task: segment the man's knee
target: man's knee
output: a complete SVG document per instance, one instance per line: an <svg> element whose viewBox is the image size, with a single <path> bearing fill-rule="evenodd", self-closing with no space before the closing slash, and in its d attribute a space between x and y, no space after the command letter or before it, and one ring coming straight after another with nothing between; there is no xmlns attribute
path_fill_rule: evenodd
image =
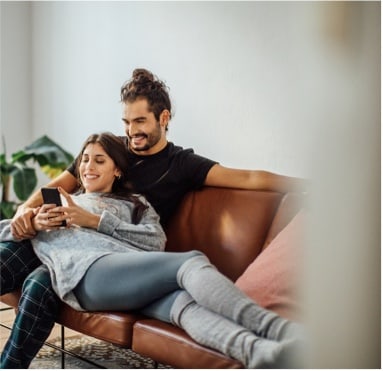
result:
<svg viewBox="0 0 383 371"><path fill-rule="evenodd" d="M22 289L22 293L33 290L36 294L39 293L43 294L47 291L53 291L49 271L44 265L41 265L28 275L23 284Z"/></svg>
<svg viewBox="0 0 383 371"><path fill-rule="evenodd" d="M0 267L1 289L1 294L7 293L17 288L21 287L22 284L27 275L39 265L41 264L34 252L31 244L29 240L19 242L9 241L0 243Z"/></svg>
<svg viewBox="0 0 383 371"><path fill-rule="evenodd" d="M1 258L6 260L10 260L12 256L18 256L26 254L26 256L33 256L35 255L30 240L25 240L21 241L6 241L0 242L0 254ZM18 252L22 249L22 253Z"/></svg>
<svg viewBox="0 0 383 371"><path fill-rule="evenodd" d="M2 269L5 266L16 275L18 273L23 272L27 275L40 265L41 263L34 251L30 240L24 240L19 242L13 241L0 242L0 261Z"/></svg>
<svg viewBox="0 0 383 371"><path fill-rule="evenodd" d="M46 266L41 265L37 268L26 278L22 287L22 294L20 303L24 302L24 301L28 302L39 303L44 306L49 306L51 311L57 309L60 302L60 300L54 291L52 286L49 272Z"/></svg>

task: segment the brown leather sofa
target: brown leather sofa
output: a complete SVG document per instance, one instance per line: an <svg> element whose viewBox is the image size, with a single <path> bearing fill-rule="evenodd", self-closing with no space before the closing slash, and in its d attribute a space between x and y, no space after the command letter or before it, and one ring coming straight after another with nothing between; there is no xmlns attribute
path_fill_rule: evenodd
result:
<svg viewBox="0 0 383 371"><path fill-rule="evenodd" d="M203 251L222 273L234 281L241 275L252 261L267 247L270 242L288 223L297 213L303 204L303 195L296 193L283 194L275 192L241 190L206 187L201 190L189 193L184 199L166 231L168 239L166 251L185 251L196 249ZM197 344L182 330L164 322L147 318L137 313L105 312L90 313L86 312L78 312L63 304L57 322L76 331L132 350L155 361L177 368L204 368L208 369L231 368L243 368L242 364L220 353ZM20 292L15 292L0 297L1 301L16 308Z"/></svg>

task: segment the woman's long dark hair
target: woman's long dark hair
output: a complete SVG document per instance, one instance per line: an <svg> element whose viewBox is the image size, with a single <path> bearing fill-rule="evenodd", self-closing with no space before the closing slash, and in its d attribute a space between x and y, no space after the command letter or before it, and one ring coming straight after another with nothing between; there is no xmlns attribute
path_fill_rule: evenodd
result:
<svg viewBox="0 0 383 371"><path fill-rule="evenodd" d="M76 162L76 171L78 178L80 177L79 167L81 163L83 153L88 145L97 143L100 144L107 154L114 162L116 167L121 171L121 177L116 177L113 183L111 192L103 195L105 197L127 200L134 204L132 219L132 223L136 224L140 221L144 212L148 207L137 196L133 194L133 190L131 184L125 179L125 172L128 166L127 149L122 139L109 132L104 132L90 135L84 143L80 153L77 157ZM84 191L83 186L80 179L78 179L80 184L80 189Z"/></svg>

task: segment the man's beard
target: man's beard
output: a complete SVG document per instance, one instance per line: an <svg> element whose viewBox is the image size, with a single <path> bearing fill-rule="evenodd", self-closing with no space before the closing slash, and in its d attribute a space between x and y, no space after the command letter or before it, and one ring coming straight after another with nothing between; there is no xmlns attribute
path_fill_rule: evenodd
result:
<svg viewBox="0 0 383 371"><path fill-rule="evenodd" d="M149 150L153 145L151 143L147 142L147 144L141 147L137 147L131 146L132 149L137 152L140 152Z"/></svg>
<svg viewBox="0 0 383 371"><path fill-rule="evenodd" d="M146 151L153 147L154 146L160 141L161 137L161 129L159 123L158 124L155 131L149 134L143 134L142 132L143 137L146 138L146 144L140 147L134 147L131 143L131 141L135 138L129 136L129 145L131 149L137 152L141 152Z"/></svg>

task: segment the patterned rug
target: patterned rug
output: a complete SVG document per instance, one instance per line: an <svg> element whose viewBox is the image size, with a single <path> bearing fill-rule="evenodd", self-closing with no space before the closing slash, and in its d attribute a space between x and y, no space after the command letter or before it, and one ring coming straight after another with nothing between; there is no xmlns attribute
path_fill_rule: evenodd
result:
<svg viewBox="0 0 383 371"><path fill-rule="evenodd" d="M143 357L135 353L131 350L118 347L106 342L101 341L84 335L85 336L77 336L70 338L66 338L65 349L79 355L107 368L115 369L124 368L141 368L139 369L155 368L155 364L151 359ZM46 369L61 368L61 352L45 345L40 351L31 364L29 368L38 369ZM69 355L65 355L65 369L93 369L97 367L82 360L77 359ZM61 343L60 337L50 342L59 347ZM171 368L169 366L158 364L158 368Z"/></svg>

